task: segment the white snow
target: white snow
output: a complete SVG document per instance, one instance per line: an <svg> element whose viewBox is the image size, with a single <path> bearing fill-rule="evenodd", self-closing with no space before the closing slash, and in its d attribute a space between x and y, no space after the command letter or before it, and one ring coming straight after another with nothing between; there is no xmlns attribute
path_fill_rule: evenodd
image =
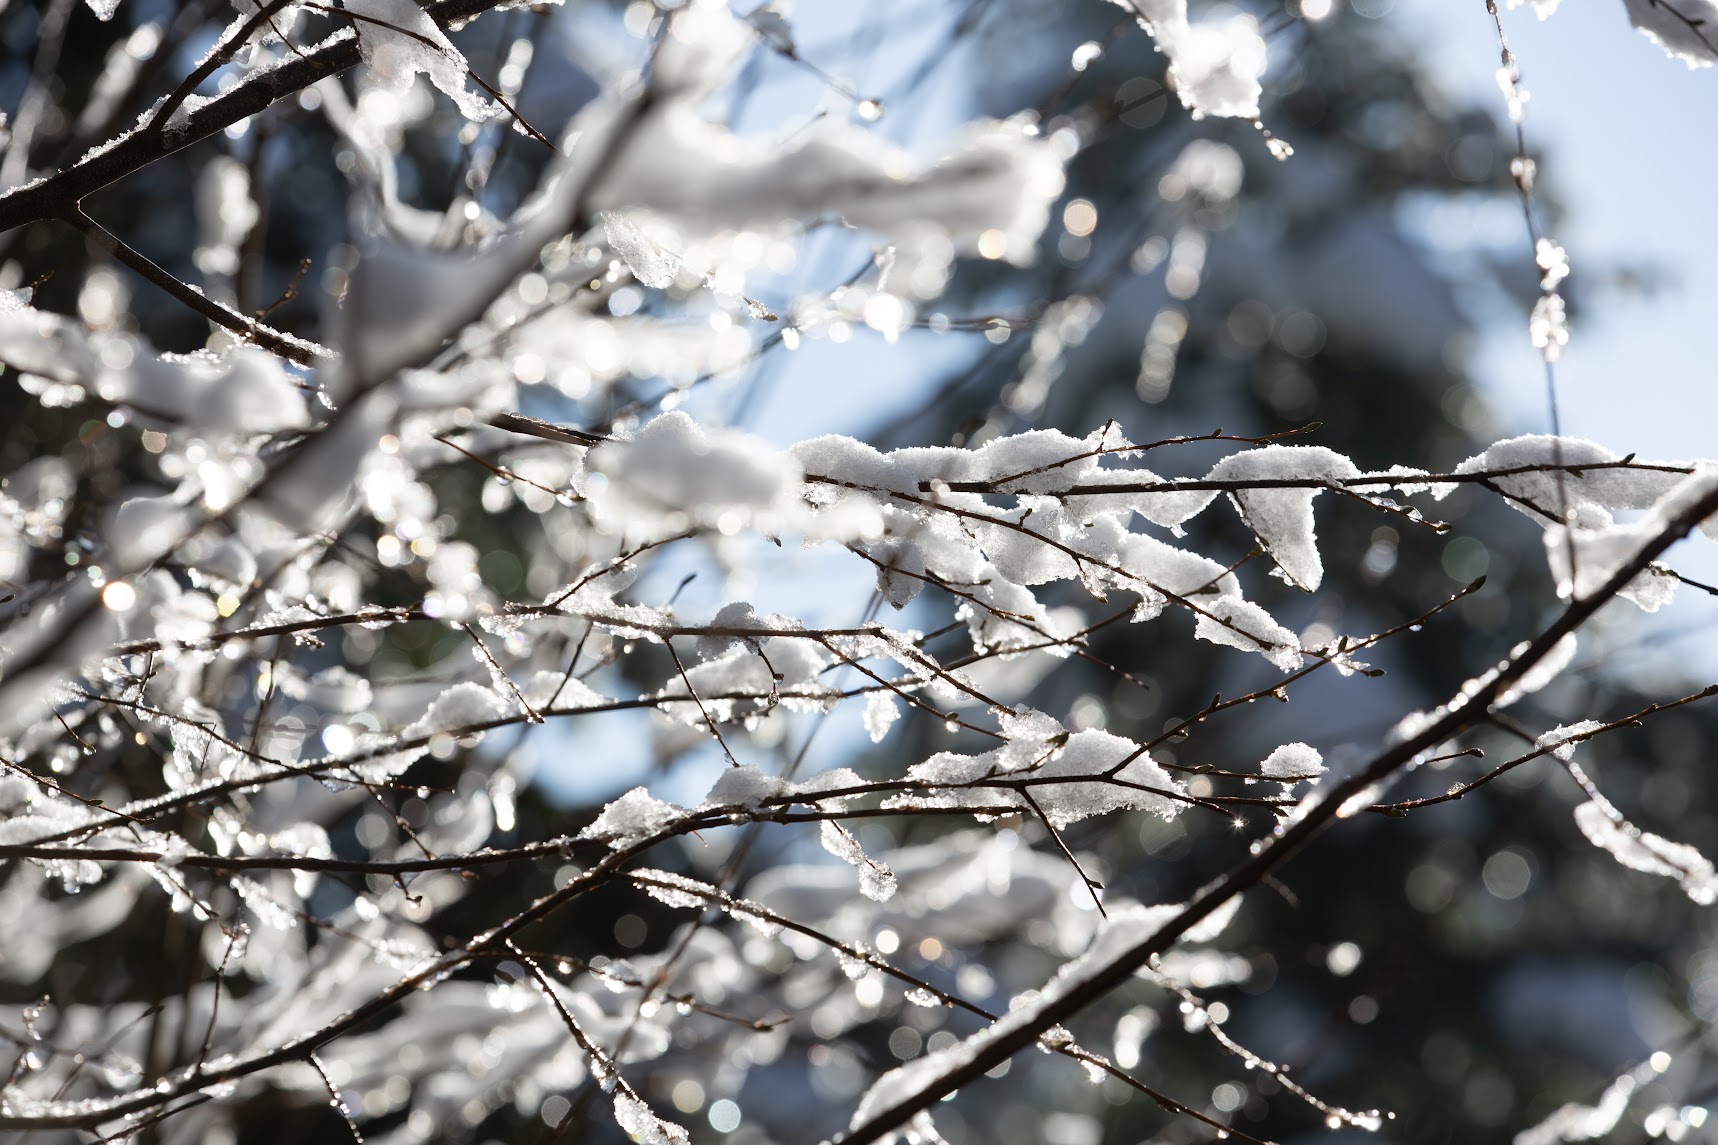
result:
<svg viewBox="0 0 1718 1145"><path fill-rule="evenodd" d="M642 208L664 215L683 227L708 231L764 229L829 213L876 234L919 260L935 258L938 245L952 244L954 251L1025 264L1033 260L1051 205L1064 187L1061 161L1044 140L1029 133L1024 122L979 121L968 125L940 159L922 167L869 131L826 119L799 133L785 145L739 137L703 117L695 101L670 99L647 116L596 191L597 204L604 209Z"/></svg>
<svg viewBox="0 0 1718 1145"><path fill-rule="evenodd" d="M1220 16L1193 22L1189 20L1186 0L1113 0L1133 12L1170 61L1170 81L1182 101L1196 119L1205 115L1257 119L1262 91L1260 80L1267 67L1266 44L1259 34L1257 21L1247 15Z"/></svg>
<svg viewBox="0 0 1718 1145"><path fill-rule="evenodd" d="M640 786L632 789L605 806L599 816L580 832L579 837L602 840L614 849L623 849L652 836L672 823L684 813L684 808L653 798L645 787Z"/></svg>
<svg viewBox="0 0 1718 1145"><path fill-rule="evenodd" d="M1236 597L1224 596L1199 605L1203 612L1198 618L1195 631L1197 637L1217 644L1258 652L1284 672L1293 672L1301 667L1303 658L1298 639L1291 631L1279 624L1257 605Z"/></svg>
<svg viewBox="0 0 1718 1145"><path fill-rule="evenodd" d="M466 118L480 123L501 113L502 109L467 88L467 63L463 56L424 9L412 0L341 0L345 10L355 18L360 51L371 76L383 89L398 93L406 91L418 73L426 74L435 86L452 99Z"/></svg>
<svg viewBox="0 0 1718 1145"><path fill-rule="evenodd" d="M872 743L881 743L900 714L900 707L893 695L886 691L876 691L867 700L864 716L865 728Z"/></svg>
<svg viewBox="0 0 1718 1145"><path fill-rule="evenodd" d="M1544 537L1546 552L1560 595L1584 599L1601 588L1621 569L1635 559L1643 548L1663 533L1673 519L1718 487L1718 465L1697 463L1694 472L1662 495L1640 519L1623 524L1613 523L1606 512L1586 510L1575 513L1569 526L1547 525ZM1668 570L1650 566L1622 588L1619 595L1636 603L1643 611L1653 612L1673 598L1678 582ZM1718 514L1712 515L1703 526L1710 533Z"/></svg>
<svg viewBox="0 0 1718 1145"><path fill-rule="evenodd" d="M104 533L109 539L110 558L122 569L142 568L162 557L189 534L194 518L193 513L173 497L142 494L123 500L113 512Z"/></svg>
<svg viewBox="0 0 1718 1145"><path fill-rule="evenodd" d="M628 1090L617 1088L613 1101L615 1117L619 1126L641 1145L685 1145L690 1140L688 1133L683 1127L659 1118L647 1105Z"/></svg>
<svg viewBox="0 0 1718 1145"><path fill-rule="evenodd" d="M629 212L605 211L599 215L609 246L624 262L641 285L656 288L664 288L672 284L679 268L678 260L649 237Z"/></svg>
<svg viewBox="0 0 1718 1145"><path fill-rule="evenodd" d="M1321 751L1301 742L1291 742L1277 747L1261 762L1260 769L1262 775L1280 781L1287 789L1300 780L1316 780L1326 772Z"/></svg>
<svg viewBox="0 0 1718 1145"><path fill-rule="evenodd" d="M1312 502L1322 490L1313 488L1247 490L1231 495L1244 520L1270 554L1289 583L1310 591L1318 589L1324 572L1315 541ZM1273 445L1232 455L1215 465L1209 476L1216 480L1295 480L1334 481L1360 476L1357 467L1346 457L1322 447Z"/></svg>
<svg viewBox="0 0 1718 1145"><path fill-rule="evenodd" d="M1710 66L1718 61L1718 3L1713 0L1623 0L1630 20L1647 38L1664 49L1669 55L1686 63L1690 69Z"/></svg>
<svg viewBox="0 0 1718 1145"><path fill-rule="evenodd" d="M1057 830L1083 819L1120 810L1146 810L1169 820L1181 811L1185 788L1131 741L1094 728L1070 733L1051 717L1027 708L1018 715L1001 717L1006 744L992 751L973 756L942 752L908 769L908 778L932 785L932 790L890 796L885 807L1016 807L1030 811L1035 804ZM1104 774L1130 756L1135 757L1112 776Z"/></svg>
<svg viewBox="0 0 1718 1145"><path fill-rule="evenodd" d="M434 732L462 733L466 729L504 718L510 713L510 702L491 687L471 681L454 684L441 693L431 704L423 716L406 728L404 734L408 737L418 737Z"/></svg>
<svg viewBox="0 0 1718 1145"><path fill-rule="evenodd" d="M1545 550L1561 596L1588 597L1662 531L1670 520L1718 484L1718 468L1708 463L1635 461L1625 468L1619 455L1587 439L1532 435L1501 441L1458 465L1453 473L1468 474L1531 467L1544 468L1492 478L1492 482L1510 498L1510 504L1545 526ZM1620 592L1646 611L1655 611L1673 597L1677 582L1663 570L1650 566ZM1622 510L1649 510L1639 518L1619 525L1611 513ZM1705 534L1718 540L1717 513L1699 524ZM1452 486L1432 490L1436 497L1446 496Z"/></svg>
<svg viewBox="0 0 1718 1145"><path fill-rule="evenodd" d="M1589 733L1597 731L1604 726L1600 722L1589 719L1566 725L1561 725L1548 731L1537 738L1535 746L1542 749L1549 748L1554 757L1565 762L1572 759L1575 749Z"/></svg>
<svg viewBox="0 0 1718 1145"><path fill-rule="evenodd" d="M57 379L76 380L106 401L130 406L146 416L211 431L237 433L274 433L310 425L305 396L277 357L254 346L236 345L222 354L160 355L133 334L88 330L72 319L26 307L0 309L0 361L22 371Z"/></svg>
<svg viewBox="0 0 1718 1145"><path fill-rule="evenodd" d="M755 807L765 800L783 794L789 786L779 778L766 775L753 765L726 768L706 795L701 807L705 809L736 806Z"/></svg>
<svg viewBox="0 0 1718 1145"><path fill-rule="evenodd" d="M868 898L878 902L886 902L893 896L897 888L896 877L888 865L868 856L852 832L834 820L825 819L820 826L820 841L825 850L857 869L859 873L861 891Z"/></svg>
<svg viewBox="0 0 1718 1145"><path fill-rule="evenodd" d="M628 441L600 445L589 453L586 467L606 480L590 483L588 497L601 525L635 540L658 539L701 525L729 535L744 529L778 530L794 519L802 473L793 458L739 431L705 430L683 412L658 415Z"/></svg>
<svg viewBox="0 0 1718 1145"><path fill-rule="evenodd" d="M1703 906L1718 901L1718 878L1713 863L1694 847L1641 831L1610 808L1589 800L1576 807L1575 819L1583 834L1595 845L1609 852L1624 866L1647 873L1663 875L1677 879L1690 899Z"/></svg>
<svg viewBox="0 0 1718 1145"><path fill-rule="evenodd" d="M1554 515L1561 496L1567 498L1571 511L1588 506L1610 510L1647 509L1685 477L1686 463L1637 459L1631 468L1617 467L1623 456L1597 443L1582 438L1529 435L1501 440L1457 465L1451 472L1458 475L1543 466L1539 471L1514 473L1491 479L1511 498L1510 505L1533 516L1535 508ZM1441 499L1455 490L1453 484L1441 483L1430 488L1431 495Z"/></svg>

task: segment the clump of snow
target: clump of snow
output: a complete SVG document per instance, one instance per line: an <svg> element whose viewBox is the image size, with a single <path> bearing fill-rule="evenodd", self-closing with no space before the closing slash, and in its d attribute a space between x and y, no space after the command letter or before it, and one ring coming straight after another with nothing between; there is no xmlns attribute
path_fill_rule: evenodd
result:
<svg viewBox="0 0 1718 1145"><path fill-rule="evenodd" d="M885 902L893 896L897 888L896 876L889 866L867 855L854 835L835 820L824 820L821 825L820 840L825 850L859 870L861 891L866 897L878 902Z"/></svg>
<svg viewBox="0 0 1718 1145"><path fill-rule="evenodd" d="M1598 591L1620 570L1636 558L1643 548L1665 532L1671 521L1718 486L1718 465L1698 463L1690 474L1658 499L1640 519L1625 524L1612 523L1608 513L1589 511L1577 512L1568 526L1554 524L1547 526L1544 538L1548 559L1561 596L1583 599ZM1638 605L1643 611L1654 612L1673 598L1678 582L1673 572L1651 565L1624 585L1618 594ZM1710 532L1715 521L1709 518L1704 527Z"/></svg>
<svg viewBox="0 0 1718 1145"><path fill-rule="evenodd" d="M1560 498L1566 498L1571 511L1590 506L1610 510L1647 509L1684 478L1679 463L1636 461L1634 467L1621 467L1622 456L1588 439L1542 435L1526 435L1499 441L1454 467L1454 475L1528 469L1491 478L1492 482L1508 496L1510 505L1538 519L1555 518ZM1439 483L1428 491L1440 500L1455 490L1455 484Z"/></svg>
<svg viewBox="0 0 1718 1145"><path fill-rule="evenodd" d="M1624 466L1621 456L1586 439L1532 435L1501 441L1455 467L1456 475L1516 470L1490 479L1515 507L1544 525L1546 552L1561 596L1583 598L1595 591L1663 531L1669 522L1718 483L1718 468L1710 464L1636 461ZM1677 580L1654 565L1633 579L1619 594L1647 611L1655 611L1674 596ZM1613 510L1649 510L1642 518L1622 525L1614 522ZM1718 514L1698 526L1708 535L1718 540ZM1433 495L1443 497L1454 487L1446 485Z"/></svg>
<svg viewBox="0 0 1718 1145"><path fill-rule="evenodd" d="M635 540L662 539L697 525L730 535L748 527L768 531L780 529L794 517L802 473L793 457L737 431L706 431L684 413L676 411L657 416L629 440L604 444L592 450L587 460L588 469L606 480L590 483L588 497L600 525Z"/></svg>
<svg viewBox="0 0 1718 1145"><path fill-rule="evenodd" d="M604 841L613 849L622 849L649 838L672 823L684 813L684 808L653 798L643 786L632 789L605 806L597 818L581 831L579 837Z"/></svg>
<svg viewBox="0 0 1718 1145"><path fill-rule="evenodd" d="M895 795L884 802L886 807L1017 807L1030 811L1035 805L1057 830L1085 818L1121 810L1148 810L1168 820L1178 815L1186 790L1133 742L1095 728L1069 733L1059 722L1042 713L1025 708L1017 715L1003 715L1001 728L1008 741L996 750L973 756L942 752L910 768L907 778L927 783L933 790ZM1129 759L1112 777L1106 773Z"/></svg>
<svg viewBox="0 0 1718 1145"><path fill-rule="evenodd" d="M798 784L790 784L783 793L798 796L819 796L815 801L820 805L840 806L842 797L828 798L826 793L861 787L865 781L851 768L833 768Z"/></svg>
<svg viewBox="0 0 1718 1145"><path fill-rule="evenodd" d="M1302 780L1316 780L1326 772L1321 751L1299 741L1281 745L1272 751L1260 764L1261 775L1281 782L1286 789Z"/></svg>
<svg viewBox="0 0 1718 1145"><path fill-rule="evenodd" d="M122 569L144 567L165 555L191 531L195 519L193 512L170 495L158 496L144 494L131 497L119 504L113 511L103 534L109 539L110 558Z"/></svg>
<svg viewBox="0 0 1718 1145"><path fill-rule="evenodd" d="M1245 14L1189 22L1186 0L1113 0L1133 12L1170 61L1169 74L1172 86L1195 118L1211 116L1257 119L1262 91L1260 80L1267 67L1266 45L1259 34L1257 21Z"/></svg>
<svg viewBox="0 0 1718 1145"><path fill-rule="evenodd" d="M946 249L1029 264L1063 184L1062 161L1044 138L1029 132L1026 122L982 121L969 125L941 158L923 167L867 130L826 119L799 133L786 145L741 138L702 117L697 99L667 98L636 127L631 141L596 190L597 205L605 209L644 208L685 227L713 231L773 228L785 221L836 215L910 252L915 263L947 261ZM682 177L687 170L698 171L697 180Z"/></svg>
<svg viewBox="0 0 1718 1145"><path fill-rule="evenodd" d="M473 681L467 681L453 685L441 693L430 705L425 714L406 728L404 733L409 739L440 731L467 734L465 730L503 718L509 714L509 703L492 688Z"/></svg>
<svg viewBox="0 0 1718 1145"><path fill-rule="evenodd" d="M466 118L480 123L501 113L502 109L467 88L468 63L427 12L412 0L343 0L344 10L351 15L357 30L359 48L370 75L386 90L403 94L418 73L426 74L434 86L450 97Z"/></svg>
<svg viewBox="0 0 1718 1145"><path fill-rule="evenodd" d="M925 584L926 565L923 551L912 540L894 536L886 536L863 547L867 556L875 563L878 591L893 608L902 609L916 597Z"/></svg>
<svg viewBox="0 0 1718 1145"><path fill-rule="evenodd" d="M1718 0L1624 0L1625 7L1634 26L1671 56L1685 62L1691 69L1711 66L1718 61Z"/></svg>
<svg viewBox="0 0 1718 1145"><path fill-rule="evenodd" d="M802 626L790 617L774 614L759 615L750 602L736 601L723 606L711 619L706 627L710 632L697 638L696 645L700 658L708 660L721 656L740 646L756 649L760 642L744 633L754 633L759 637L798 630Z"/></svg>
<svg viewBox="0 0 1718 1145"><path fill-rule="evenodd" d="M1301 666L1303 658L1298 639L1292 632L1278 623L1260 606L1236 597L1223 596L1202 605L1195 630L1196 637L1218 644L1258 652L1284 672L1293 672Z"/></svg>
<svg viewBox="0 0 1718 1145"><path fill-rule="evenodd" d="M763 801L783 794L788 785L781 779L766 775L753 765L726 768L707 794L701 806L705 809L736 806L754 807Z"/></svg>
<svg viewBox="0 0 1718 1145"><path fill-rule="evenodd" d="M613 1104L616 1121L623 1130L642 1145L685 1145L690 1139L688 1133L683 1127L659 1118L645 1103L624 1087L615 1092Z"/></svg>
<svg viewBox="0 0 1718 1145"><path fill-rule="evenodd" d="M751 646L736 647L719 657L673 673L658 693L659 697L673 701L659 705L658 710L694 726L703 727L711 720L721 723L770 705L783 687L793 689L796 694L784 702L793 707L817 706L820 701L836 698L832 691L814 680L833 659L832 654L813 641L778 636Z"/></svg>
<svg viewBox="0 0 1718 1145"><path fill-rule="evenodd" d="M624 261L636 280L642 285L654 288L664 288L672 284L679 268L678 260L649 237L631 212L605 211L599 214L609 247Z"/></svg>
<svg viewBox="0 0 1718 1145"><path fill-rule="evenodd" d="M864 725L872 743L880 743L900 715L900 708L893 695L886 691L878 691L871 694L867 701L864 716Z"/></svg>
<svg viewBox="0 0 1718 1145"><path fill-rule="evenodd" d="M104 401L126 405L149 417L222 432L271 434L310 425L304 394L277 358L255 346L235 345L223 354L158 355L147 343L130 334L89 330L73 319L27 307L0 308L0 361L20 371L87 387Z"/></svg>
<svg viewBox="0 0 1718 1145"><path fill-rule="evenodd" d="M1324 570L1316 545L1312 503L1323 489L1315 488L1251 489L1230 494L1244 521L1272 556L1286 581L1309 591L1319 588ZM1238 453L1220 461L1210 472L1213 479L1268 482L1286 480L1336 481L1359 476L1359 470L1347 457L1322 447L1273 445Z"/></svg>

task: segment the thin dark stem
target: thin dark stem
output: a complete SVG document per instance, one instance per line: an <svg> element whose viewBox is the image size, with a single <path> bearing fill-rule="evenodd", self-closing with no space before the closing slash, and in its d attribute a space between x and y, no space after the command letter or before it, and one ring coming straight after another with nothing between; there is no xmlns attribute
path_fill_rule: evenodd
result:
<svg viewBox="0 0 1718 1145"><path fill-rule="evenodd" d="M255 319L249 318L211 298L175 277L100 225L80 210L74 209L64 216L66 221L81 231L93 242L123 264L209 320L280 356L301 364L314 365L332 358L332 352L314 343L285 334Z"/></svg>
<svg viewBox="0 0 1718 1145"><path fill-rule="evenodd" d="M144 131L154 133L167 131L174 114L204 81L229 62L237 51L264 25L270 22L274 16L296 0L271 0L261 7L232 35L223 40L165 99L143 127Z"/></svg>

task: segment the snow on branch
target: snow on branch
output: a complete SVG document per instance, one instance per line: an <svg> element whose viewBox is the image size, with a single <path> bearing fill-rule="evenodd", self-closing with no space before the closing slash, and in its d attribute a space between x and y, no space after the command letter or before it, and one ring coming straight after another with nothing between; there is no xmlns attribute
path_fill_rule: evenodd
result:
<svg viewBox="0 0 1718 1145"><path fill-rule="evenodd" d="M1718 62L1718 7L1712 0L1623 0L1630 19L1638 30L1672 57L1683 61L1690 69L1709 67Z"/></svg>
<svg viewBox="0 0 1718 1145"><path fill-rule="evenodd" d="M136 27L80 109L83 88L47 74L83 48L46 34L3 164L22 178L0 193L0 364L15 412L0 457L0 984L28 1003L0 1025L16 1062L0 1083L0 1133L230 1139L268 1110L334 1109L353 1135L401 1144L537 1128L671 1145L745 1124L758 1093L817 1069L818 1133L934 1139L937 1104L1034 1047L1212 1132L1247 1137L1227 1109L1158 1091L1149 1039L1180 1024L1335 1127L1384 1124L1316 1096L1230 1033L1214 988L1253 980L1272 938L1239 904L1257 889L1293 899L1284 864L1363 811L1376 823L1453 801L1547 755L1583 783L1578 829L1628 868L1672 878L1699 904L1718 894L1705 854L1636 827L1573 765L1574 746L1718 694L1718 686L1617 715L1577 713L1515 758L1452 788L1426 776L1473 757L1506 708L1563 704L1587 623L1619 597L1657 610L1682 583L1669 550L1694 530L1718 539L1718 463L1643 461L1574 436L1514 436L1438 472L1420 450L1368 471L1309 426L1187 433L1130 391L1115 418L1059 388L1115 331L1157 363L1205 317L1184 288L1243 201L1237 153L1203 138L1134 156L1181 231L1080 183L1117 110L998 111L916 138L858 90L784 5L738 15L715 0L485 19L493 0L348 0L341 6L277 2ZM1508 636L1448 694L1422 693L1419 634L1496 601L1396 562L1397 526L1467 529L1454 490L1512 505L1542 530L1549 571L1529 561L1511 589L1564 604L1538 625L1505 608ZM1125 5L1168 59L1168 82L1194 118L1261 117L1268 33L1252 16L1145 0ZM862 388L837 362L857 336L918 368L921 329L981 334L985 356L891 433L862 436L826 396ZM1644 31L1697 63L1704 0L1628 4ZM1563 248L1536 240L1542 349L1561 350ZM1121 285L1169 260L1176 308L1132 324ZM1616 1124L1629 1093L1614 1089L1593 1109L1568 1106L1533 1141ZM812 358L781 390L798 410L788 430L756 408L767 371ZM127 187L194 186L180 215L141 194L133 219L99 197ZM809 75L827 104L765 108ZM1329 720L1317 682L1373 721ZM913 94L943 66L940 51L895 84ZM967 421L962 394L1013 385ZM65 284L14 269L62 256ZM1101 256L1118 218L1140 229L1114 256ZM131 271L173 311L131 303ZM1195 889L1185 903L1145 906L1166 884ZM1330 972L1352 972L1360 953L1332 946ZM870 421L897 397L854 393Z"/></svg>

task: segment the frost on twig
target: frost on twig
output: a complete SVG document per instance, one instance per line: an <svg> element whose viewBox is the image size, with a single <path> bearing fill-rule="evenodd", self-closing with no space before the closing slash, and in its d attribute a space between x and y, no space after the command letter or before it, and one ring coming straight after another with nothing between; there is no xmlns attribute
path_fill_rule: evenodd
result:
<svg viewBox="0 0 1718 1145"><path fill-rule="evenodd" d="M1590 800L1579 805L1574 812L1577 824L1591 843L1609 852L1623 865L1632 869L1676 879L1690 899L1703 906L1718 901L1718 880L1712 861L1691 845L1675 842L1641 830L1620 816L1614 807Z"/></svg>
<svg viewBox="0 0 1718 1145"><path fill-rule="evenodd" d="M1564 1104L1539 1123L1516 1134L1512 1145L1557 1145L1561 1142L1576 1142L1603 1139L1615 1129L1636 1093L1663 1073L1670 1060L1668 1054L1658 1053L1639 1066L1616 1077L1592 1106L1573 1102Z"/></svg>

